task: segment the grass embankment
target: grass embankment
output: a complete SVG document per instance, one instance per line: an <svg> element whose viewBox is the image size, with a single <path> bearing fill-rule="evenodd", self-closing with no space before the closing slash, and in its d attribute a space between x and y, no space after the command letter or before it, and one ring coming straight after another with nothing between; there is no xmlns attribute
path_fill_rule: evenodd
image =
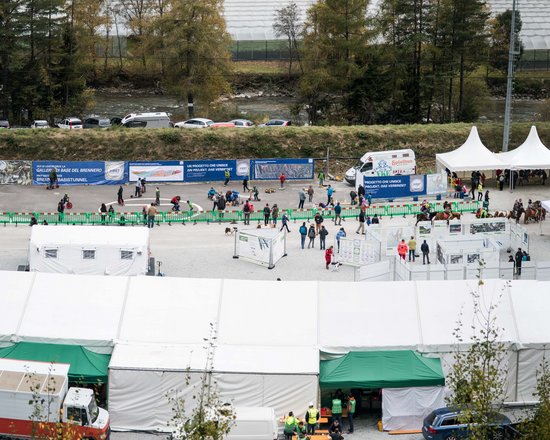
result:
<svg viewBox="0 0 550 440"><path fill-rule="evenodd" d="M412 148L416 153L421 172L434 167L436 153L451 150L464 143L472 125L466 124L433 125L425 125L326 127L308 127L196 130L163 129L157 130L131 129L63 131L58 129L46 130L0 130L0 160L16 159L73 161L80 160L177 160L243 158L301 157L323 158L330 147L330 158L345 157L360 157L364 152L405 148ZM478 126L481 139L492 151L499 151L502 143L502 124L484 124ZM524 141L532 124L513 124L510 147L514 148ZM537 125L541 139L546 145L550 145L550 123L541 123Z"/></svg>

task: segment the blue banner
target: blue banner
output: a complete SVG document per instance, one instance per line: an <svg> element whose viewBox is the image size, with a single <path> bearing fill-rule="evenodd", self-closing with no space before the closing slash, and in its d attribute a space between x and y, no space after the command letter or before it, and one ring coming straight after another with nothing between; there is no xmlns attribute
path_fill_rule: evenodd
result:
<svg viewBox="0 0 550 440"><path fill-rule="evenodd" d="M240 160L209 160L187 161L184 162L184 182L191 182L214 181L225 181L225 172L228 168L230 173L230 180L243 180L244 176L249 176L250 172L250 160L246 159Z"/></svg>
<svg viewBox="0 0 550 440"><path fill-rule="evenodd" d="M311 180L314 176L314 160L305 158L307 159L259 159L253 161L253 180L278 180L281 174L284 173L287 180Z"/></svg>
<svg viewBox="0 0 550 440"><path fill-rule="evenodd" d="M49 183L49 177L51 170L55 169L57 174L58 183L61 185L100 185L107 184L118 185L126 182L128 177L126 165L124 161L110 161L106 162L100 161L74 162L48 161L34 161L32 166L33 170L33 184L38 185L44 185Z"/></svg>
<svg viewBox="0 0 550 440"><path fill-rule="evenodd" d="M145 178L146 182L183 182L184 178L184 161L159 161L157 162L129 162L128 167L128 176L130 182L136 182L140 178Z"/></svg>
<svg viewBox="0 0 550 440"><path fill-rule="evenodd" d="M378 176L370 177L364 176L364 182L365 194L370 194L375 199L391 199L418 196L426 195L426 175L407 175L405 176Z"/></svg>

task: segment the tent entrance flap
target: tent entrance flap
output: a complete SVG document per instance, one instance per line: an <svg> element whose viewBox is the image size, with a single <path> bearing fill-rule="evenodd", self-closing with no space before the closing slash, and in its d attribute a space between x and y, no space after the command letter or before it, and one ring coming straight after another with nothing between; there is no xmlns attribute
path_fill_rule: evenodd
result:
<svg viewBox="0 0 550 440"><path fill-rule="evenodd" d="M433 386L444 385L445 381L439 358L426 358L413 351L407 350L400 350L396 351L379 351L351 352L340 358L320 362L320 388L396 388Z"/></svg>
<svg viewBox="0 0 550 440"><path fill-rule="evenodd" d="M0 358L25 360L52 363L63 363L70 364L69 375L69 381L88 384L107 383L108 367L111 355L94 353L79 345L71 345L40 343L19 342L10 347L0 348Z"/></svg>

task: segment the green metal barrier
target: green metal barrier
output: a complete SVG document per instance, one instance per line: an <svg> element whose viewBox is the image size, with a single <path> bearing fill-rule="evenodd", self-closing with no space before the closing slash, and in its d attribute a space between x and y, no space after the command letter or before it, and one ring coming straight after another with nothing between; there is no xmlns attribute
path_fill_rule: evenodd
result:
<svg viewBox="0 0 550 440"><path fill-rule="evenodd" d="M142 212L122 212L102 214L98 212L82 213L67 212L60 214L56 212L52 213L42 213L0 212L0 224L29 224L34 214L39 224L45 221L50 224L85 225L144 225L147 221ZM233 210L215 211L182 211L178 212L166 211L156 213L155 224L184 224L188 222L198 223L225 222L241 222L245 218L241 208ZM369 216L390 217L416 215L420 213L421 204L417 202L412 203L371 205L365 209L365 214ZM330 208L321 209L313 208L311 209L281 209L279 220L285 212L288 216L290 221L299 222L312 220L318 211L324 218L330 220L334 218L334 210ZM452 211L461 213L477 211L482 205L482 201L451 201ZM357 218L361 208L354 206L342 207L341 218ZM264 222L263 210L260 209L250 213L250 222ZM436 212L443 211L443 202L430 202L431 211Z"/></svg>

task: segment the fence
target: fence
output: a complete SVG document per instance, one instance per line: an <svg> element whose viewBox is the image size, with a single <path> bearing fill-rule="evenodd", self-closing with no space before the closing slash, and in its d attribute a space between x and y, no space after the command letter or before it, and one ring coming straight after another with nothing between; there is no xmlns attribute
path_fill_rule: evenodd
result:
<svg viewBox="0 0 550 440"><path fill-rule="evenodd" d="M142 212L121 212L102 214L98 212L93 213L78 213L68 212L64 213L14 212L0 212L0 224L30 224L33 215L39 223L79 225L135 225L147 223ZM204 211L158 212L155 218L155 223L160 224L184 223L189 222L197 223L202 222L208 223L215 222L236 222L244 220L244 214L241 209L236 210L214 211ZM421 203L409 203L407 204L377 204L366 208L365 214L370 216L389 217L415 215L420 213ZM334 219L334 209L314 209L288 209L280 211L286 213L291 221L311 221L318 211L326 219ZM453 212L474 212L481 206L481 202L473 201L458 202L451 202ZM357 207L344 207L341 214L341 218L357 218L361 209ZM264 219L263 210L251 212L250 220L259 222ZM432 210L439 211L443 210L443 204L439 202L430 203Z"/></svg>

